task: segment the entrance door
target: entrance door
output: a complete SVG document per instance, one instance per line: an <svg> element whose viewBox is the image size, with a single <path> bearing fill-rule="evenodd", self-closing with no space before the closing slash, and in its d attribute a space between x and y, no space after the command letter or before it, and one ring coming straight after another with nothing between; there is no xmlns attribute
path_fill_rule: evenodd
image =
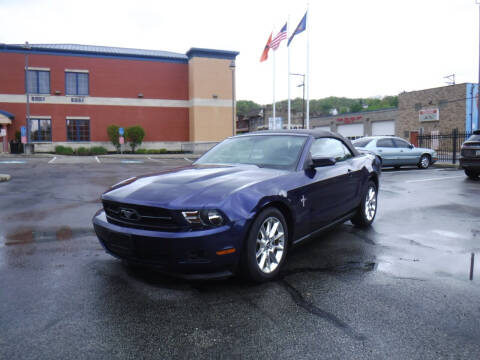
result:
<svg viewBox="0 0 480 360"><path fill-rule="evenodd" d="M411 131L410 134L410 143L416 147L418 147L418 131Z"/></svg>

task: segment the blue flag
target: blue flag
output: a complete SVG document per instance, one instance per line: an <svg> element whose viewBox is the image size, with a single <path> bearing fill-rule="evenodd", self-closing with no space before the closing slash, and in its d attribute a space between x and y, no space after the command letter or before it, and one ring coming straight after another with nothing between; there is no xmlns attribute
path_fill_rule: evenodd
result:
<svg viewBox="0 0 480 360"><path fill-rule="evenodd" d="M307 11L304 16L298 25L293 33L290 37L288 41L287 46L289 46L290 42L293 40L294 36L302 32L306 29L307 13Z"/></svg>

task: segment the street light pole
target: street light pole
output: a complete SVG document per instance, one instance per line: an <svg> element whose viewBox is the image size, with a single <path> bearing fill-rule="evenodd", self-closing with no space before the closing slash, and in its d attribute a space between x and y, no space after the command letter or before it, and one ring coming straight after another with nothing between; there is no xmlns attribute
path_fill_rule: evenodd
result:
<svg viewBox="0 0 480 360"><path fill-rule="evenodd" d="M305 74L294 73L290 73L290 75L301 76L302 76L302 84L296 86L299 87L303 87L302 107L302 128L305 128Z"/></svg>
<svg viewBox="0 0 480 360"><path fill-rule="evenodd" d="M232 136L235 136L235 69L236 67L235 60L232 60L229 66L232 71Z"/></svg>

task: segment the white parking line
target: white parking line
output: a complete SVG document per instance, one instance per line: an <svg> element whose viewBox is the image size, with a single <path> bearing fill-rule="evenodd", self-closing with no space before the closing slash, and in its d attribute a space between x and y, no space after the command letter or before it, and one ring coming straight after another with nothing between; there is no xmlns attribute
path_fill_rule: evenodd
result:
<svg viewBox="0 0 480 360"><path fill-rule="evenodd" d="M50 164L54 162L57 158L58 157L54 157L54 158L47 162Z"/></svg>
<svg viewBox="0 0 480 360"><path fill-rule="evenodd" d="M99 156L95 156L95 159L98 163L102 163L101 162L98 157Z"/></svg>
<svg viewBox="0 0 480 360"><path fill-rule="evenodd" d="M454 176L446 177L428 178L426 179L410 180L404 182L408 183L423 182L430 181L443 180L457 178L464 178L465 176L461 175L463 176Z"/></svg>
<svg viewBox="0 0 480 360"><path fill-rule="evenodd" d="M155 159L149 156L147 158L152 161L157 162L163 163L161 160Z"/></svg>
<svg viewBox="0 0 480 360"><path fill-rule="evenodd" d="M184 160L188 161L193 163L193 160L187 159L189 158L184 158Z"/></svg>

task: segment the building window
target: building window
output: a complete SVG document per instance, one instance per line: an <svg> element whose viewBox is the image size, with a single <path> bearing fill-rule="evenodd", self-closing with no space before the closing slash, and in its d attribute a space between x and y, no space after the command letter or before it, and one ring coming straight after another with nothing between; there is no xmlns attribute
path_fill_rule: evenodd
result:
<svg viewBox="0 0 480 360"><path fill-rule="evenodd" d="M31 118L29 121L28 134L31 142L51 142L52 140L51 123L51 119L39 119Z"/></svg>
<svg viewBox="0 0 480 360"><path fill-rule="evenodd" d="M28 88L28 94L50 94L50 72L42 70L28 70L26 73L27 77L25 86L27 91Z"/></svg>
<svg viewBox="0 0 480 360"><path fill-rule="evenodd" d="M90 141L90 121L86 119L67 119L67 141Z"/></svg>
<svg viewBox="0 0 480 360"><path fill-rule="evenodd" d="M65 91L66 95L73 95L82 96L89 95L89 74L81 72L65 72Z"/></svg>

